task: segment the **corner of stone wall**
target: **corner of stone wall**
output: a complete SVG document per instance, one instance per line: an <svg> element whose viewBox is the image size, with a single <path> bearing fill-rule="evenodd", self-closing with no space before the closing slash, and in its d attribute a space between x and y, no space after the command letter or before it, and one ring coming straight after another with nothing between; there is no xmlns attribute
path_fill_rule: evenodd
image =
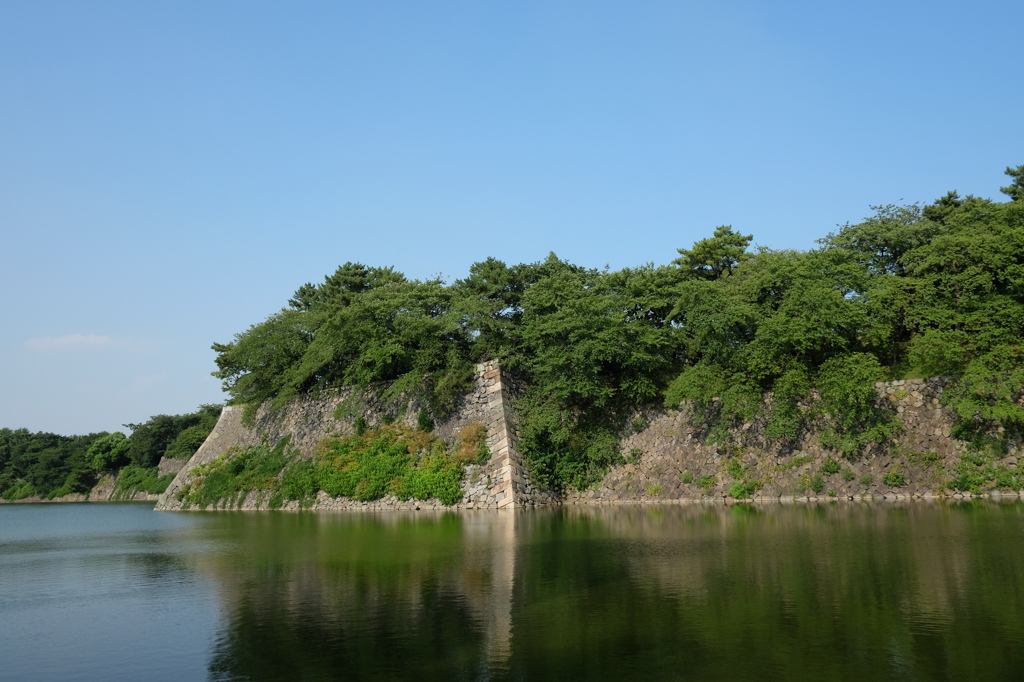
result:
<svg viewBox="0 0 1024 682"><path fill-rule="evenodd" d="M478 365L479 379L488 397L487 445L492 454L491 462L497 466L490 493L500 508L526 507L557 503L558 499L553 493L539 489L532 482L519 449L518 419L513 403L513 382L503 371L496 360Z"/></svg>
<svg viewBox="0 0 1024 682"><path fill-rule="evenodd" d="M236 444L240 434L245 428L242 423L244 406L224 406L219 418L212 431L197 451L177 473L170 485L158 498L154 509L165 511L181 509L181 504L174 495L187 483L191 472L196 466L213 460L230 447Z"/></svg>

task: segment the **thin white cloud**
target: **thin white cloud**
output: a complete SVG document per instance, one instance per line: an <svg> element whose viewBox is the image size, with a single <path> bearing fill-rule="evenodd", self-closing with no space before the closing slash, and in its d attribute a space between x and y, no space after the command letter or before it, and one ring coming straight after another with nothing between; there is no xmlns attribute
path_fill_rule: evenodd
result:
<svg viewBox="0 0 1024 682"><path fill-rule="evenodd" d="M56 337L43 337L27 339L22 345L28 351L42 353L111 348L138 348L145 344L136 339L128 337L114 337L106 335L79 333Z"/></svg>

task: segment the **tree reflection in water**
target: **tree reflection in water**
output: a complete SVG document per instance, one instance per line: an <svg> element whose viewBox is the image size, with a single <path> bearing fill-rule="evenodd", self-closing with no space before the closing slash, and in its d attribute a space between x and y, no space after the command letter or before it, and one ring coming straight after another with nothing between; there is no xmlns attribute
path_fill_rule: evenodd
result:
<svg viewBox="0 0 1024 682"><path fill-rule="evenodd" d="M913 679L1015 679L1024 662L1024 504L757 506L578 507L509 513L337 515L293 514L229 514L202 528L230 541L231 550L208 558L202 567L220 586L225 621L210 666L211 679L396 679L443 680L512 679L750 679L786 680Z"/></svg>

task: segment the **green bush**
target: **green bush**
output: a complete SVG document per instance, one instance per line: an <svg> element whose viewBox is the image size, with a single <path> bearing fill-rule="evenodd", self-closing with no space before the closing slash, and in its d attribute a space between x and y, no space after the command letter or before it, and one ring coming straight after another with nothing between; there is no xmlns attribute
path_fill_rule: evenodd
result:
<svg viewBox="0 0 1024 682"><path fill-rule="evenodd" d="M461 482L464 474L459 458L448 453L444 443L422 431L412 431L402 426L386 426L361 436L329 441L325 449L316 456L319 487L331 496L343 496L362 501L376 500L391 493L404 500L412 498L425 500L433 497L445 504L456 504L462 500ZM479 457L478 448L474 454Z"/></svg>
<svg viewBox="0 0 1024 682"><path fill-rule="evenodd" d="M808 487L816 493L820 493L824 491L825 487L825 483L821 476L817 474L810 478Z"/></svg>
<svg viewBox="0 0 1024 682"><path fill-rule="evenodd" d="M869 474L863 474L859 480L859 484L864 487L867 487L873 484L874 480L873 475Z"/></svg>
<svg viewBox="0 0 1024 682"><path fill-rule="evenodd" d="M730 476L735 479L739 479L743 478L746 469L738 459L732 458L727 461L727 471Z"/></svg>
<svg viewBox="0 0 1024 682"><path fill-rule="evenodd" d="M237 448L227 451L211 462L197 466L190 473L191 479L175 494L185 508L196 506L202 509L220 504L226 506L240 505L249 493L256 491L267 493L272 499L280 489L279 476L287 463L297 458L298 453L289 447L290 437L285 437L272 448L266 443L241 449Z"/></svg>
<svg viewBox="0 0 1024 682"><path fill-rule="evenodd" d="M281 506L284 500L294 500L299 502L301 507L307 507L312 503L319 489L317 466L312 460L304 459L295 459L287 464L282 472L278 492L270 498L269 507L274 508Z"/></svg>
<svg viewBox="0 0 1024 682"><path fill-rule="evenodd" d="M906 477L902 472L896 471L890 471L884 475L883 480L884 485L891 487L901 487L906 485L907 481Z"/></svg>
<svg viewBox="0 0 1024 682"><path fill-rule="evenodd" d="M679 474L680 481L685 484L692 483L694 479L692 473L687 470Z"/></svg>
<svg viewBox="0 0 1024 682"><path fill-rule="evenodd" d="M908 452L905 456L910 462L918 465L924 468L931 468L941 466L943 458L938 452Z"/></svg>
<svg viewBox="0 0 1024 682"><path fill-rule="evenodd" d="M129 465L122 468L118 474L112 499L119 500L128 499L138 492L153 494L162 494L174 478L175 474L168 474L162 477L158 475L157 467L140 467L133 465Z"/></svg>
<svg viewBox="0 0 1024 682"><path fill-rule="evenodd" d="M753 497L754 493L761 489L764 485L759 481L736 481L729 487L728 494L732 497L738 499L745 499Z"/></svg>
<svg viewBox="0 0 1024 682"><path fill-rule="evenodd" d="M304 459L288 445L287 437L272 448L266 444L228 451L215 460L194 468L191 480L176 494L185 507L233 506L241 504L251 492L264 494L271 508L279 508L288 500L298 501L301 507L310 506L320 489L333 497L342 496L359 501L373 501L391 494L403 499L437 499L445 504L456 504L462 500L461 482L464 475L461 458L449 452L442 441L422 431L400 426L385 426L361 435L327 441L312 459ZM473 457L480 457L479 443L473 443Z"/></svg>
<svg viewBox="0 0 1024 682"><path fill-rule="evenodd" d="M716 485L717 483L717 477L713 476L704 476L697 479L696 484L704 490L705 494L709 494Z"/></svg>
<svg viewBox="0 0 1024 682"><path fill-rule="evenodd" d="M847 468L843 468L841 472L841 476L844 481L848 482L853 481L856 477L855 473L851 469Z"/></svg>
<svg viewBox="0 0 1024 682"><path fill-rule="evenodd" d="M432 432L435 427L435 424L425 409L421 409L417 416L417 422L419 429L427 433Z"/></svg>
<svg viewBox="0 0 1024 682"><path fill-rule="evenodd" d="M825 459L821 469L823 474L830 475L840 472L840 463L830 456Z"/></svg>
<svg viewBox="0 0 1024 682"><path fill-rule="evenodd" d="M9 501L15 501L36 495L37 493L33 485L26 481L18 481L3 492L0 496Z"/></svg>
<svg viewBox="0 0 1024 682"><path fill-rule="evenodd" d="M995 459L1003 454L1001 447L990 442L980 440L971 445L973 449L961 455L961 460L953 468L953 477L946 483L951 489L963 492L979 493L986 489L995 488L1006 490L1020 490L1022 486L1021 476L1017 472L995 464Z"/></svg>

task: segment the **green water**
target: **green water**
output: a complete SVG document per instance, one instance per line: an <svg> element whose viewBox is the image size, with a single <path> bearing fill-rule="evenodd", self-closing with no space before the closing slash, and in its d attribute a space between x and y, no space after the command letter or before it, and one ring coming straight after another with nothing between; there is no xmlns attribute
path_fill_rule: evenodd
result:
<svg viewBox="0 0 1024 682"><path fill-rule="evenodd" d="M327 680L650 679L683 680L1015 680L1024 672L1024 503L890 506L575 508L517 513L330 515L275 513L162 514L139 505L33 505L0 507L0 677L23 680Z"/></svg>

